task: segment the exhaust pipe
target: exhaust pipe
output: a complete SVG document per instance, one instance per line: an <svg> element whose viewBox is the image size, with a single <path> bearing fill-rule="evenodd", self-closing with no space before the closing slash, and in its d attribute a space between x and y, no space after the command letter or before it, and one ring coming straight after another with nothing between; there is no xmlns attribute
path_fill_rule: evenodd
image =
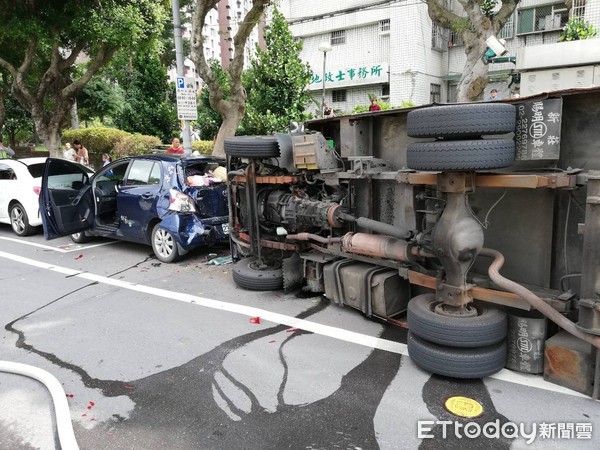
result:
<svg viewBox="0 0 600 450"><path fill-rule="evenodd" d="M591 344L598 349L600 349L600 336L592 335L584 332L577 328L575 324L557 311L528 289L500 275L499 271L505 260L503 255L499 252L493 249L483 248L478 255L495 258L488 270L490 278L500 287L519 296L528 302L535 308L567 332L580 339Z"/></svg>

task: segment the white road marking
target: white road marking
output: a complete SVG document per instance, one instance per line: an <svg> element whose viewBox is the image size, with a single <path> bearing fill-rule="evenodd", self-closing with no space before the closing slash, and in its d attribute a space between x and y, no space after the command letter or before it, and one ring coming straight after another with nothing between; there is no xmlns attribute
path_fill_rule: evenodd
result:
<svg viewBox="0 0 600 450"><path fill-rule="evenodd" d="M1 237L0 236L0 240L4 240L18 243L20 244L32 246L61 253L67 253L85 250L97 247L99 247L116 243L118 241L111 241L95 244L83 246L78 244L68 244L57 247L53 247L48 245L32 242L15 238Z"/></svg>
<svg viewBox="0 0 600 450"><path fill-rule="evenodd" d="M258 308L201 297L105 277L91 273L67 268L0 251L0 257L13 261L70 276L164 298L193 304L219 310L252 317L259 317L263 320L312 332L321 335L365 346L408 356L407 346L401 343L366 335L281 314ZM490 377L503 381L579 397L587 398L587 396L571 390L545 381L539 376L523 374L504 369Z"/></svg>

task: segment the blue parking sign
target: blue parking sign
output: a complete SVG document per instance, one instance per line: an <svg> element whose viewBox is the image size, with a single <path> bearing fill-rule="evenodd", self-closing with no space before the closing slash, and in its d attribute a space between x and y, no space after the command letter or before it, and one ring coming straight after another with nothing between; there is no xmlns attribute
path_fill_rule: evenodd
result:
<svg viewBox="0 0 600 450"><path fill-rule="evenodd" d="M177 77L177 87L181 89L185 88L185 82L184 77Z"/></svg>

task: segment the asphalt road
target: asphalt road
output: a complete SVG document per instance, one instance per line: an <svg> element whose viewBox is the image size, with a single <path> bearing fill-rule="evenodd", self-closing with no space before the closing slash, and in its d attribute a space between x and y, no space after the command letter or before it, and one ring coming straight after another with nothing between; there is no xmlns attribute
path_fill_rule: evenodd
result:
<svg viewBox="0 0 600 450"><path fill-rule="evenodd" d="M208 266L206 255L216 250L196 251L177 264L160 264L147 246L100 240L78 246L66 238L45 242L41 234L18 239L8 227L0 224L0 359L33 365L51 372L64 387L80 449L350 449L475 448L596 449L600 440L600 403L543 381L540 376L526 376L505 370L484 380L459 381L431 375L417 368L407 355L405 330L364 318L361 313L329 303L327 299L280 292L255 293L237 289L231 279L231 265ZM22 376L0 373L0 449L58 448L50 395L41 384ZM483 414L473 419L460 418L442 407L447 398L458 395L474 399L483 406ZM496 423L498 428L509 422L524 426L527 434L537 427L534 443L507 427L502 434L489 427L486 438L484 424ZM480 427L480 436L469 438L454 429L469 422L472 436Z"/></svg>

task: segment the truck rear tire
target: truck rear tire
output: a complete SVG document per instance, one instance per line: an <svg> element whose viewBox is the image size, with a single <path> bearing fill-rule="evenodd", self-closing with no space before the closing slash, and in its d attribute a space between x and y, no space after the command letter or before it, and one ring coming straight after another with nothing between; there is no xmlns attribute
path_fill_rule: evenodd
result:
<svg viewBox="0 0 600 450"><path fill-rule="evenodd" d="M482 378L493 374L504 368L507 352L505 341L489 346L474 348L456 348L438 345L421 339L409 331L408 338L408 351L411 359L421 368L435 374L456 378Z"/></svg>
<svg viewBox="0 0 600 450"><path fill-rule="evenodd" d="M260 269L257 265L257 258L252 257L242 259L235 264L232 271L234 282L243 289L262 291L273 290L279 290L283 288L283 272L281 267L277 267L269 266L264 269Z"/></svg>
<svg viewBox="0 0 600 450"><path fill-rule="evenodd" d="M458 138L509 133L515 131L516 121L516 110L515 105L494 103L479 103L477 104L467 104L427 107L411 111L407 117L407 134L412 137L419 138L432 138L445 137Z"/></svg>
<svg viewBox="0 0 600 450"><path fill-rule="evenodd" d="M507 139L479 139L475 140L444 141L426 142L417 142L409 144L407 148L407 168L418 170L447 171L466 171L501 168L510 166L514 161L515 148L514 141Z"/></svg>
<svg viewBox="0 0 600 450"><path fill-rule="evenodd" d="M272 136L237 136L225 140L224 147L225 154L229 156L244 158L249 158L266 159L276 157L280 157L280 148L276 137Z"/></svg>
<svg viewBox="0 0 600 450"><path fill-rule="evenodd" d="M475 305L471 302L470 307L477 309L477 316L471 317L458 317L437 314L434 310L439 303L436 299L434 294L422 294L410 300L407 310L407 320L410 331L420 338L430 342L453 347L482 347L497 343L505 339L507 334L507 318L504 312L496 308L490 308L486 305L480 304Z"/></svg>

